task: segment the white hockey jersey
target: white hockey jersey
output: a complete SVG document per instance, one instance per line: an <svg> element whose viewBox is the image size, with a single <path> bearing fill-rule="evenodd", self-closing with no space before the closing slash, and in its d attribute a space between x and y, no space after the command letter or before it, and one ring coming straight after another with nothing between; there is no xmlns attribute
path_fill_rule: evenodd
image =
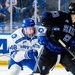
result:
<svg viewBox="0 0 75 75"><path fill-rule="evenodd" d="M43 45L40 45L38 42L37 36L45 36L46 30L46 28L42 26L35 26L35 32L34 36L30 39L29 40L23 31L23 29L21 28L12 33L9 39L9 47L8 45L9 49L9 53L12 54L14 52L20 51L24 51L25 52L32 49L35 50L37 50L39 54L40 51L43 47ZM17 54L16 52L15 54ZM22 52L20 52L20 53L21 53ZM20 56L20 55L19 54L19 56Z"/></svg>

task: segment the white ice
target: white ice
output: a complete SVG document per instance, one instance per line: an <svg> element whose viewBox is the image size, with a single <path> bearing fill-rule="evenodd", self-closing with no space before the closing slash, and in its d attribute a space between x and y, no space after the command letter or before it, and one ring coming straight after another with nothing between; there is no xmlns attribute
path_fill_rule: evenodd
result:
<svg viewBox="0 0 75 75"><path fill-rule="evenodd" d="M51 71L50 72L49 74L52 75L73 75L69 72L68 72L63 68L55 68ZM7 67L8 66L0 66L0 75L9 75L9 71ZM28 75L32 73L32 72L29 68L25 67L24 66L24 70L20 72L20 74L18 75ZM37 75L39 75L38 73Z"/></svg>
<svg viewBox="0 0 75 75"><path fill-rule="evenodd" d="M63 68L55 68L51 71L50 71L49 75L73 75L69 72L68 72ZM0 64L0 75L11 75L9 73L8 66L1 66ZM25 66L23 71L21 71L19 75L28 75L32 73L32 72L29 68ZM9 57L7 56L2 56L1 58L0 56L0 60L9 60Z"/></svg>

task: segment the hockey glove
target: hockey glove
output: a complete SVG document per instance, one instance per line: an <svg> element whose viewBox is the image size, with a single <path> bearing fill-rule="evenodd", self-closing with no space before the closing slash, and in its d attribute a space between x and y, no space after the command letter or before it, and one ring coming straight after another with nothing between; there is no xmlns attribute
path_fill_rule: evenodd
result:
<svg viewBox="0 0 75 75"><path fill-rule="evenodd" d="M38 56L38 54L37 50L29 50L28 53L29 58L33 59L35 59L33 58Z"/></svg>
<svg viewBox="0 0 75 75"><path fill-rule="evenodd" d="M38 43L41 45L47 45L48 41L48 37L44 36L39 36L38 39Z"/></svg>
<svg viewBox="0 0 75 75"><path fill-rule="evenodd" d="M61 38L62 33L61 35L60 27L58 26L53 26L51 32L50 36L54 41L58 41L59 38Z"/></svg>

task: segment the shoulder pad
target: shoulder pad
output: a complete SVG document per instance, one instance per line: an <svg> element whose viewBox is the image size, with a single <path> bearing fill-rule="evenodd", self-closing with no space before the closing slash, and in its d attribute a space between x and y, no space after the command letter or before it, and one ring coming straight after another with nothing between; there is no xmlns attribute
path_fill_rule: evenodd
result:
<svg viewBox="0 0 75 75"><path fill-rule="evenodd" d="M19 29L12 33L11 36L12 39L20 38L22 34L22 29L20 27Z"/></svg>
<svg viewBox="0 0 75 75"><path fill-rule="evenodd" d="M52 17L54 17L55 18L60 16L60 13L57 11L51 11Z"/></svg>

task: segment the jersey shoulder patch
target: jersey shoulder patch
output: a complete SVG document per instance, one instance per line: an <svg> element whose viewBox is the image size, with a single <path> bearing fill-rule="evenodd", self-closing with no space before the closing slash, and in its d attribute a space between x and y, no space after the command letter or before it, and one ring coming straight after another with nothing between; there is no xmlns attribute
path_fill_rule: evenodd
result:
<svg viewBox="0 0 75 75"><path fill-rule="evenodd" d="M52 17L55 18L60 16L60 13L57 11L51 11Z"/></svg>
<svg viewBox="0 0 75 75"><path fill-rule="evenodd" d="M15 33L10 36L13 38L13 39L17 37L17 34Z"/></svg>
<svg viewBox="0 0 75 75"><path fill-rule="evenodd" d="M20 27L19 29L12 33L11 36L12 39L19 38L20 38L20 36L22 33L22 29Z"/></svg>
<svg viewBox="0 0 75 75"><path fill-rule="evenodd" d="M39 36L41 34L46 34L47 29L45 27L41 26L39 26L38 28L38 32Z"/></svg>

